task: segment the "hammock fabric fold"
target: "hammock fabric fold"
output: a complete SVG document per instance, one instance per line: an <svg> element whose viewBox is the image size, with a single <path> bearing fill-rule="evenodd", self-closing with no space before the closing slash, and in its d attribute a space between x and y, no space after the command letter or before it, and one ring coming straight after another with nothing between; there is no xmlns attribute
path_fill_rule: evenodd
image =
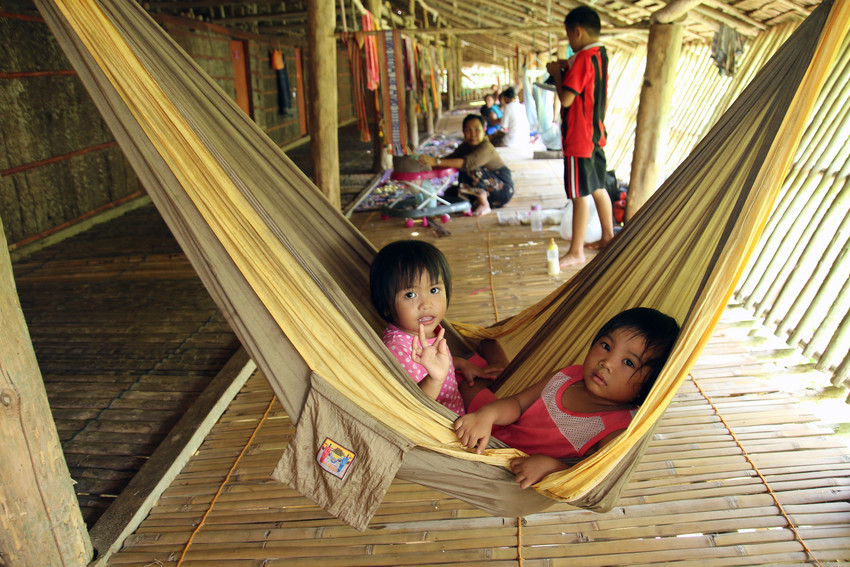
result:
<svg viewBox="0 0 850 567"><path fill-rule="evenodd" d="M368 296L368 267L376 251L291 162L136 3L123 0L35 0L161 214L239 338L268 379L287 412L298 422L296 441L276 473L326 507L346 493L346 509L333 511L355 527L364 529L393 474L456 496L496 515L521 515L541 510L556 500L593 509L610 509L651 436L654 427L705 344L757 242L822 82L846 34L850 4L824 2L803 24L693 152L614 241L579 274L537 305L488 329L456 325L468 341L497 337L514 358L497 393L507 395L582 357L596 327L618 311L638 305L654 307L674 316L682 325L681 336L657 384L628 430L605 448L567 471L547 477L530 491L520 491L506 465L518 452L502 445L477 456L461 448L451 428L452 413L425 397L385 348L377 334L384 324L372 311ZM356 476L366 479L362 488L347 483ZM330 425L309 416L329 414ZM365 504L358 510L358 490Z"/></svg>

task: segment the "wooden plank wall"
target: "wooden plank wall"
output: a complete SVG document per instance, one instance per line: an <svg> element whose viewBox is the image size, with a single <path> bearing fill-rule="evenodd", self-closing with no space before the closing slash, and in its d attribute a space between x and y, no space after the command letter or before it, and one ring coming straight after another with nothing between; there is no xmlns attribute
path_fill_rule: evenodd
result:
<svg viewBox="0 0 850 567"><path fill-rule="evenodd" d="M0 69L0 121L3 125L4 152L0 152L0 213L9 245L15 245L65 224L78 222L91 212L143 191L139 181L47 26L30 0L7 0L0 9L0 35L4 38ZM295 47L271 39L183 18L158 16L158 21L175 40L221 88L235 98L234 73L229 47L230 40L236 38L246 41L251 102L255 121L280 147L301 139L299 101L306 100L304 92L296 91L289 114L280 112L277 104L278 82L269 60L269 48L279 47L283 50L288 68L290 90L298 90ZM346 48L338 44L338 77L341 103L339 121L354 119L354 109L351 103L351 76Z"/></svg>

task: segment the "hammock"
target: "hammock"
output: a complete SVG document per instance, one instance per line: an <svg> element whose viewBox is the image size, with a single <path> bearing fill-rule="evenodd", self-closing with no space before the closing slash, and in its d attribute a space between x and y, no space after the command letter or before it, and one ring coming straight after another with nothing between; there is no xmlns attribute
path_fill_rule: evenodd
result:
<svg viewBox="0 0 850 567"><path fill-rule="evenodd" d="M653 428L705 344L756 244L822 83L847 30L850 3L824 2L803 24L693 152L607 249L564 286L517 316L487 329L455 325L470 346L483 337L498 338L513 359L496 394L509 395L581 358L600 323L629 306L650 306L672 315L683 325L680 338L656 385L629 428L619 438L569 470L548 476L531 490L520 491L506 465L519 451L494 445L480 456L461 448L451 428L453 414L423 395L377 337L384 324L372 311L368 296L368 267L375 250L290 161L136 3L123 0L35 0L41 11L171 230L244 346L268 379L286 411L298 421L297 432L275 474L357 528L364 529L394 475L455 495L494 515L521 515L542 510L555 501L600 510L611 508L650 437ZM316 463L327 440L333 442L344 478Z"/></svg>

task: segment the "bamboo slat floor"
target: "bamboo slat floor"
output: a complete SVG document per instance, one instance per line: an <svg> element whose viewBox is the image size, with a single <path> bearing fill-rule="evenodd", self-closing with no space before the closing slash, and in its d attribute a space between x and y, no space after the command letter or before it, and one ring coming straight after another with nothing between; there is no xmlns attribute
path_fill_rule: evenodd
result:
<svg viewBox="0 0 850 567"><path fill-rule="evenodd" d="M850 563L850 447L803 408L787 386L800 390L810 373L774 339L750 331L754 324L742 310L729 307L698 363L660 422L653 440L614 509L601 514L556 504L547 512L521 518L491 517L463 502L409 482L395 480L368 529L361 534L338 521L297 493L268 479L294 428L261 374L252 377L145 520L107 564L253 567L279 565L475 565L479 564L540 566L577 565L738 565L813 564L834 565ZM445 250L454 271L455 289L449 317L485 325L511 315L550 292L571 273L547 277L543 243L549 237L522 226L499 226L494 215L480 219L457 218L446 226L453 235L441 238L428 228L406 229L399 220L381 221L376 214L356 214L352 221L378 246L416 233ZM510 160L520 191L510 206L525 211L532 201L560 207L564 202L557 161Z"/></svg>
<svg viewBox="0 0 850 567"><path fill-rule="evenodd" d="M556 505L550 511L518 519L489 517L464 503L408 482L396 480L368 529L363 534L345 526L295 492L267 479L294 429L261 374L254 375L198 451L141 526L108 565L175 565L205 513L210 512L188 548L183 565L269 566L274 565L463 565L487 563L534 566L569 565L731 565L808 564L812 562L776 505L771 489L813 554L824 566L850 562L850 452L845 441L799 410L794 397L771 386L778 364L771 359L759 360L750 347L734 349L739 328L729 322L738 312L731 310L712 339L708 349L723 352L702 358L666 413L647 451L613 511L597 513ZM748 375L737 375L745 360Z"/></svg>

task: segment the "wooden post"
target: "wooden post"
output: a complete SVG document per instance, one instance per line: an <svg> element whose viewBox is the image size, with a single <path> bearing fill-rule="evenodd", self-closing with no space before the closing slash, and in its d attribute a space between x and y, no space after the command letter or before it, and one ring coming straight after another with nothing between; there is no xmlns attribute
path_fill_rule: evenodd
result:
<svg viewBox="0 0 850 567"><path fill-rule="evenodd" d="M654 22L650 28L647 50L646 67L637 116L636 131L627 203L626 220L630 219L654 192L663 176L664 163L666 156L665 148L676 68L680 53L683 28L681 23L663 24Z"/></svg>
<svg viewBox="0 0 850 567"><path fill-rule="evenodd" d="M334 32L336 19L334 3L326 0L308 0L308 46L310 51L311 71L309 75L309 104L311 123L311 151L314 182L336 208L340 207L341 200L340 193L338 133L337 63L336 44Z"/></svg>
<svg viewBox="0 0 850 567"><path fill-rule="evenodd" d="M413 88L406 91L406 115L408 135L408 148L415 149L419 144L419 131L418 118L416 110L416 90L419 82L418 77L414 72L413 84ZM410 16L405 19L405 28L415 30L415 0L410 0L408 9Z"/></svg>
<svg viewBox="0 0 850 567"><path fill-rule="evenodd" d="M432 136L434 134L435 122L435 115L437 111L432 104L429 97L424 97L423 100L428 100L428 103L424 105L426 114L426 131L428 136ZM430 39L426 45L422 47L427 50L433 68L433 57L434 51ZM427 84L423 87L423 91L430 89L430 77L426 77ZM437 96L433 98L439 98L439 93L430 93Z"/></svg>
<svg viewBox="0 0 850 567"><path fill-rule="evenodd" d="M48 402L46 393L18 298L5 236L0 222L0 352L0 438L2 442L2 456L0 460L0 565L33 565L86 566L92 557L92 546L82 517Z"/></svg>
<svg viewBox="0 0 850 567"><path fill-rule="evenodd" d="M445 63L445 67L447 76L447 110L451 111L455 105L456 90L455 87L455 76L454 53L455 37L450 35L447 38L447 46L446 50L447 54L447 59Z"/></svg>

